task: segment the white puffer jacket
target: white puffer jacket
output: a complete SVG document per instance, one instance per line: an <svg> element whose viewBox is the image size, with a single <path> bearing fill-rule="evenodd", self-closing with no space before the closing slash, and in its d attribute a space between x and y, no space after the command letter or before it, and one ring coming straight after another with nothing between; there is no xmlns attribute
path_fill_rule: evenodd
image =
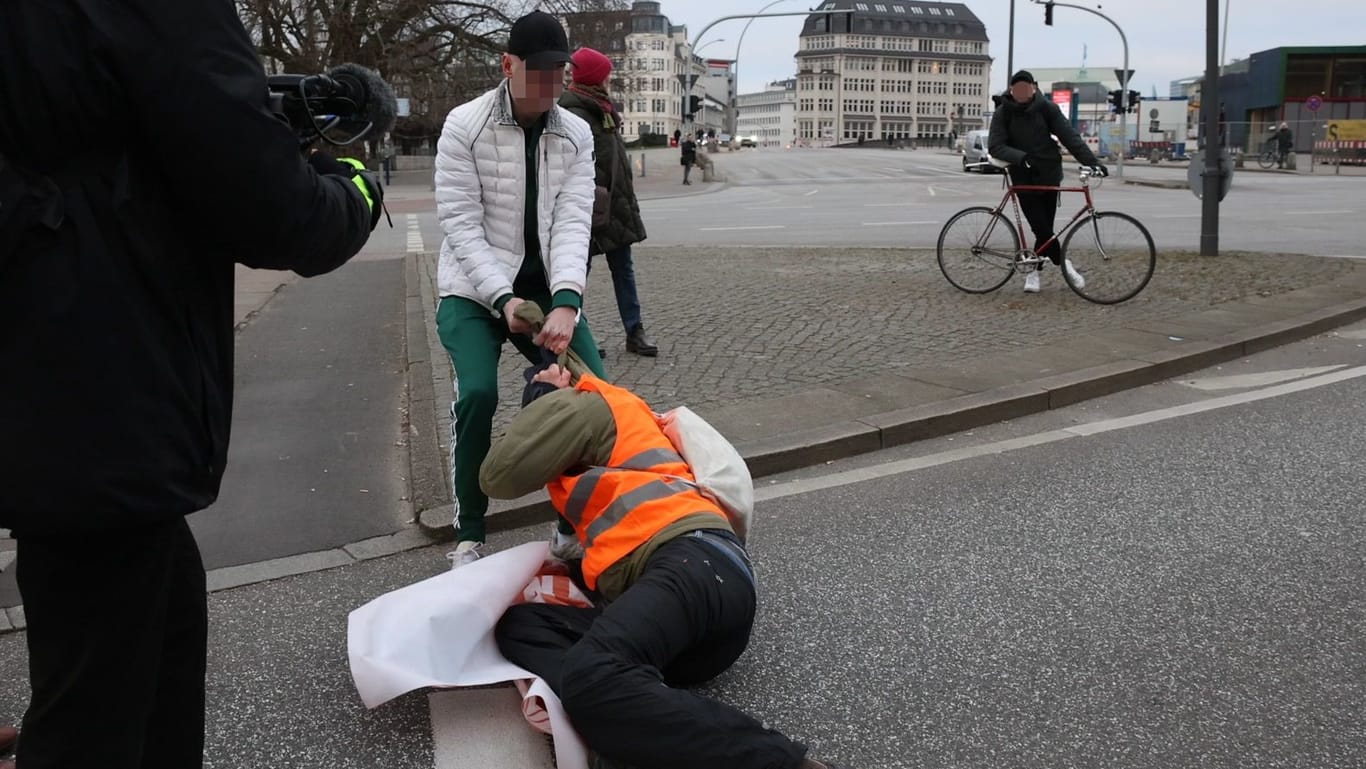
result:
<svg viewBox="0 0 1366 769"><path fill-rule="evenodd" d="M435 175L435 202L444 236L438 266L439 295L467 297L491 309L495 300L510 291L523 259L527 162L524 131L514 119L506 79L499 87L449 112L438 145ZM557 105L548 114L537 163L540 254L552 295L565 288L584 293L595 183L594 144L589 125Z"/></svg>

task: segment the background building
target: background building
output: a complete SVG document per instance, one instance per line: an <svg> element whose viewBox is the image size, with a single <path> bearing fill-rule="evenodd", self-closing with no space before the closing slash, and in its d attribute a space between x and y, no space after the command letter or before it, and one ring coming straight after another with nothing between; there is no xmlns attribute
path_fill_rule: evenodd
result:
<svg viewBox="0 0 1366 769"><path fill-rule="evenodd" d="M937 141L951 133L983 127L989 101L990 64L987 33L983 24L964 4L918 2L914 0L825 0L817 10L846 10L851 13L808 17L799 38L796 121L795 131L799 142L815 144L845 143L859 140L914 139Z"/></svg>
<svg viewBox="0 0 1366 769"><path fill-rule="evenodd" d="M566 15L564 21L572 48L587 46L603 51L613 60L614 70L610 90L622 113L624 139L632 142L645 134L672 135L675 130L688 130L684 117L684 95L704 97L707 69L703 61L693 54L685 26L674 24L661 12L661 3L639 0L629 10L584 12Z"/></svg>
<svg viewBox="0 0 1366 769"><path fill-rule="evenodd" d="M763 92L738 95L737 100L736 137L754 136L760 147L783 146L793 143L796 139L796 116L797 80L793 78L768 84Z"/></svg>

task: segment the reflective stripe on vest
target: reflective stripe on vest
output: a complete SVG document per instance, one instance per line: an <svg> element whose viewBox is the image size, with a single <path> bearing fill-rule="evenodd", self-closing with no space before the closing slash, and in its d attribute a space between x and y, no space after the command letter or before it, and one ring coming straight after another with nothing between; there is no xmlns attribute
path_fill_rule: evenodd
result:
<svg viewBox="0 0 1366 769"><path fill-rule="evenodd" d="M634 394L585 374L575 388L581 392L597 392L608 404L616 426L616 442L607 466L592 467L580 475L564 476L547 485L553 505L572 524L585 550L583 569L585 584L594 589L599 575L670 525L686 516L711 513L725 519L719 507L695 488L691 470L660 429L652 410Z"/></svg>

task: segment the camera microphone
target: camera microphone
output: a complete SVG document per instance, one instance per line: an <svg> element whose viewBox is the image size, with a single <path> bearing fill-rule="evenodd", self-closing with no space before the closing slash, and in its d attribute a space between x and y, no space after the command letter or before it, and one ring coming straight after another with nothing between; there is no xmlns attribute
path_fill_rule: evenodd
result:
<svg viewBox="0 0 1366 769"><path fill-rule="evenodd" d="M320 139L333 145L346 145L367 137L377 138L392 128L397 116L397 102L393 89L374 71L357 64L347 63L335 67L326 74L314 75L285 74L269 76L267 80L272 111L284 118L298 134L303 146ZM353 132L350 138L340 141L331 137L341 130Z"/></svg>
<svg viewBox="0 0 1366 769"><path fill-rule="evenodd" d="M382 134L389 131L395 123L397 112L397 101L392 87L379 76L375 71L354 63L343 63L329 71L328 76L346 92L348 98L359 107L359 113L365 121L371 123L376 134Z"/></svg>

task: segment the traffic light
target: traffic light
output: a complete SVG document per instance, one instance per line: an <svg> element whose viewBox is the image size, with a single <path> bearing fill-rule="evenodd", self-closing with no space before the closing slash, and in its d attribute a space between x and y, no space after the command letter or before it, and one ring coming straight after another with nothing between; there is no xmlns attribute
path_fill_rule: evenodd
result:
<svg viewBox="0 0 1366 769"><path fill-rule="evenodd" d="M1123 90L1117 89L1109 92L1109 103L1111 107L1110 111L1117 114L1123 111L1123 98L1124 94Z"/></svg>
<svg viewBox="0 0 1366 769"><path fill-rule="evenodd" d="M702 97L695 95L691 95L689 98L689 107L688 112L694 114L700 111L702 103Z"/></svg>
<svg viewBox="0 0 1366 769"><path fill-rule="evenodd" d="M1135 90L1130 90L1128 93L1128 99L1127 106L1130 111L1137 113L1139 110L1139 106L1141 98L1141 93Z"/></svg>
<svg viewBox="0 0 1366 769"><path fill-rule="evenodd" d="M1045 3L1045 25L1049 26L1053 25L1054 2L1050 1Z"/></svg>

